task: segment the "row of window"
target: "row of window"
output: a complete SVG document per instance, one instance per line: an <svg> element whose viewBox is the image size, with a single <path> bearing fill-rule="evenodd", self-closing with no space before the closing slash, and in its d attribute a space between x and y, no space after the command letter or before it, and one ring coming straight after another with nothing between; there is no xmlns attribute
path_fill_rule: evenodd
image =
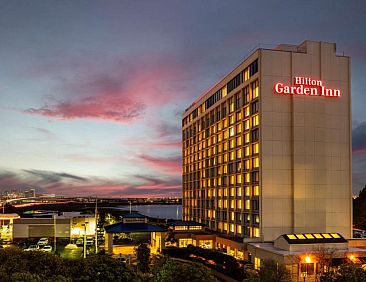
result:
<svg viewBox="0 0 366 282"><path fill-rule="evenodd" d="M251 77L258 72L258 61L256 60L248 67L244 71L239 73L232 79L222 88L212 95L202 104L194 110L193 110L191 114L184 118L182 122L182 126L184 126L190 122L199 115L203 113L207 110L213 105L239 86L241 84L246 81ZM249 94L249 85L245 91L245 101L249 101L247 94ZM253 97L255 98L255 93Z"/></svg>
<svg viewBox="0 0 366 282"><path fill-rule="evenodd" d="M183 140L192 137L201 131L205 130L205 129L226 117L229 114L239 110L244 106L246 106L244 109L244 116L246 117L259 111L259 102L256 100L259 96L259 84L258 80L251 84L251 91L249 91L249 86L245 87L242 92L243 94L239 92L229 99L218 106L200 119L200 120L183 131ZM241 116L236 118L237 121L241 120ZM253 101L253 105L249 106L250 101ZM239 111L236 115L242 115ZM198 115L194 110L195 114L193 115ZM244 105L242 102L244 99Z"/></svg>

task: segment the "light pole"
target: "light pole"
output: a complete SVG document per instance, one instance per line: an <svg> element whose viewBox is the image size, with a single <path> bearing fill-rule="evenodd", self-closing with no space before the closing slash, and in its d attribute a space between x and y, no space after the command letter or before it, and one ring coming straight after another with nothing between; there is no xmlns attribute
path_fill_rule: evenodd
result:
<svg viewBox="0 0 366 282"><path fill-rule="evenodd" d="M84 224L81 225L84 226L84 233L83 248L83 256L85 260L86 257L86 227L89 222L86 222L85 219L84 217Z"/></svg>
<svg viewBox="0 0 366 282"><path fill-rule="evenodd" d="M130 206L129 211L131 214L132 212L132 202L131 201L127 202L129 203L129 208Z"/></svg>
<svg viewBox="0 0 366 282"><path fill-rule="evenodd" d="M97 242L98 238L98 218L97 201L97 197L96 197L95 214L95 254L99 253L98 252L98 240Z"/></svg>
<svg viewBox="0 0 366 282"><path fill-rule="evenodd" d="M56 229L56 223L57 225L56 219L56 215L54 212L53 216L54 226L54 252L56 255L56 245L57 247L56 238L56 234L57 236Z"/></svg>

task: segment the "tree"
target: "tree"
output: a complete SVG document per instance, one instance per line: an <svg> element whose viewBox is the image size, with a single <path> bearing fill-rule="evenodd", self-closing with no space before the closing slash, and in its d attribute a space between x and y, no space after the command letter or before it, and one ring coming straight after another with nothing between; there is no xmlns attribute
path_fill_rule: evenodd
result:
<svg viewBox="0 0 366 282"><path fill-rule="evenodd" d="M345 282L343 281L350 282L365 282L366 280L366 272L361 266L353 264L344 264L339 267L336 272L332 273L331 272L327 273L326 273L320 277L320 281L325 282Z"/></svg>
<svg viewBox="0 0 366 282"><path fill-rule="evenodd" d="M149 271L150 255L150 249L146 243L143 243L139 245L136 250L137 264L138 270L142 272L147 272Z"/></svg>
<svg viewBox="0 0 366 282"><path fill-rule="evenodd" d="M259 275L260 281L267 282L284 282L291 281L291 277L290 273L283 264L279 264L272 260L264 260L259 272Z"/></svg>
<svg viewBox="0 0 366 282"><path fill-rule="evenodd" d="M188 282L186 281L193 282L219 282L213 275L210 269L206 267L196 263L183 263L175 261L169 259L159 270L155 277L155 282Z"/></svg>

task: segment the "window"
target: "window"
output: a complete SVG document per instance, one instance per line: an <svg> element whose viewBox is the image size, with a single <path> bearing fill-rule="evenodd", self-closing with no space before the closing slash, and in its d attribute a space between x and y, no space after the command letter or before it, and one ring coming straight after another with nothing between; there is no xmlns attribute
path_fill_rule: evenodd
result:
<svg viewBox="0 0 366 282"><path fill-rule="evenodd" d="M251 84L252 94L252 99L254 99L258 97L259 97L259 85L258 80L256 81Z"/></svg>
<svg viewBox="0 0 366 282"><path fill-rule="evenodd" d="M259 196L259 186L257 185L255 186L253 186L253 196Z"/></svg>
<svg viewBox="0 0 366 282"><path fill-rule="evenodd" d="M250 128L250 120L248 119L244 121L244 128L245 130L249 130Z"/></svg>
<svg viewBox="0 0 366 282"><path fill-rule="evenodd" d="M254 114L258 112L259 110L259 101L257 100L255 101L251 104L251 114Z"/></svg>
<svg viewBox="0 0 366 282"><path fill-rule="evenodd" d="M252 117L252 127L258 126L259 124L259 115L256 115Z"/></svg>
<svg viewBox="0 0 366 282"><path fill-rule="evenodd" d="M258 59L256 59L256 60L252 62L249 66L249 75L250 77L257 73L258 71Z"/></svg>
<svg viewBox="0 0 366 282"><path fill-rule="evenodd" d="M250 110L249 106L246 106L244 109L244 113L245 117L251 116L250 115Z"/></svg>
<svg viewBox="0 0 366 282"><path fill-rule="evenodd" d="M259 144L257 143L253 144L252 145L252 153L254 154L258 154L259 152Z"/></svg>
<svg viewBox="0 0 366 282"><path fill-rule="evenodd" d="M244 138L245 139L245 143L249 143L250 141L250 134L249 133L245 133Z"/></svg>
<svg viewBox="0 0 366 282"><path fill-rule="evenodd" d="M245 146L247 147L244 147L244 152L246 157L250 155L250 151L249 146Z"/></svg>
<svg viewBox="0 0 366 282"><path fill-rule="evenodd" d="M253 168L258 168L259 166L259 158L257 157L255 158L253 158L253 163L252 161L253 165Z"/></svg>
<svg viewBox="0 0 366 282"><path fill-rule="evenodd" d="M230 127L229 130L229 136L231 137L235 135L235 132L234 127Z"/></svg>
<svg viewBox="0 0 366 282"><path fill-rule="evenodd" d="M246 197L250 197L251 194L250 191L251 190L249 186L245 186L245 195Z"/></svg>
<svg viewBox="0 0 366 282"><path fill-rule="evenodd" d="M250 210L250 200L245 200L245 208L246 210Z"/></svg>
<svg viewBox="0 0 366 282"><path fill-rule="evenodd" d="M241 84L243 79L243 73L241 72L237 75L231 80L227 83L227 93L229 93Z"/></svg>
<svg viewBox="0 0 366 282"><path fill-rule="evenodd" d="M244 99L244 103L247 104L250 102L250 95L249 86L246 86L243 90Z"/></svg>
<svg viewBox="0 0 366 282"><path fill-rule="evenodd" d="M259 140L259 130L257 129L255 129L251 131L251 138L252 142L255 142Z"/></svg>
<svg viewBox="0 0 366 282"><path fill-rule="evenodd" d="M254 182L259 182L259 173L258 171L254 171L252 172L251 173L251 180Z"/></svg>
<svg viewBox="0 0 366 282"><path fill-rule="evenodd" d="M211 96L205 101L205 108L206 110L210 108L213 105L222 98L223 94L222 96L222 91L221 89L219 90Z"/></svg>

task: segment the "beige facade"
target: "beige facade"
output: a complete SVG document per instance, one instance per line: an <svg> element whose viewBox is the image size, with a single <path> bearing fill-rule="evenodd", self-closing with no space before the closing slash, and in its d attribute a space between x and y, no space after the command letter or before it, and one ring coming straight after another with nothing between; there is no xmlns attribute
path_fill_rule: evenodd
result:
<svg viewBox="0 0 366 282"><path fill-rule="evenodd" d="M258 49L228 75L187 109L183 115L183 219L202 222L210 229L251 241L272 241L282 234L313 232L338 232L347 238L351 238L351 112L350 89L350 58L336 55L335 43L306 41L298 46L281 45L274 49ZM325 88L339 90L340 95L332 97L319 95L275 93L274 88L276 83L293 86L295 77L302 77L320 81Z"/></svg>

